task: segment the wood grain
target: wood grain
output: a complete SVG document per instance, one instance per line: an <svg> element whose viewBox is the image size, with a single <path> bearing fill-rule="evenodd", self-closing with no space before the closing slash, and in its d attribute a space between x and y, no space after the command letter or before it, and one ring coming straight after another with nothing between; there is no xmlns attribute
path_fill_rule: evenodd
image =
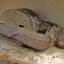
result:
<svg viewBox="0 0 64 64"><path fill-rule="evenodd" d="M0 34L2 34L15 39L19 41L19 43L24 44L22 45L26 45L37 50L44 50L50 47L51 42L51 38L45 35L40 34L33 32L26 31L25 29L18 27L12 23L7 23L3 24L0 24Z"/></svg>

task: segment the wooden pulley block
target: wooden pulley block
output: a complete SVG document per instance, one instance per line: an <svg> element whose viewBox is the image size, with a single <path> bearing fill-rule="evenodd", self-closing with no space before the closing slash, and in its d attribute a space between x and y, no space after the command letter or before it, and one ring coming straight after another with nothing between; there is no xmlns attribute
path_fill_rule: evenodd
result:
<svg viewBox="0 0 64 64"><path fill-rule="evenodd" d="M50 37L44 34L45 33L40 34L38 31L39 28L41 23L42 23L38 15L31 10L29 9L24 8L20 9L10 9L5 11L1 16L1 21L2 21L6 22L4 23L1 22L1 24L5 24L1 26L0 24L1 27L3 28L1 28L0 29L2 29L1 34L5 35L9 37L10 37L11 35L12 39L13 38L23 43L20 44L26 45L34 49L39 50L44 50L50 47L51 39ZM12 36L12 32L13 33L16 32L18 33L16 34L19 34L19 36L17 36L17 37L13 35L12 37L11 34ZM17 32L18 28L22 29L20 31L20 32L21 33ZM10 35L8 34L9 32L10 34ZM15 31L13 31L14 29Z"/></svg>
<svg viewBox="0 0 64 64"><path fill-rule="evenodd" d="M1 20L2 19L5 21L10 21L14 23L18 26L27 30L32 31L37 31L39 27L39 25L41 22L40 18L39 17L36 13L29 9L25 8L20 8L22 9L9 9L4 12L1 16Z"/></svg>
<svg viewBox="0 0 64 64"><path fill-rule="evenodd" d="M36 13L29 9L25 8L20 8L22 9L9 9L7 10L1 15L1 19L0 24L2 20L6 23L4 24L9 23L12 25L14 24L15 25L20 28L21 28L20 32L22 32L18 34L21 34L22 33L23 35L23 32L28 34L30 36L26 36L26 34L24 34L26 37L27 38L24 37L25 39L23 39L21 40L20 38L21 37L16 37L20 39L18 40L19 42L19 40L24 41L23 44L25 43L25 45L26 45L33 48L39 50L46 49L51 46L50 45L52 42L54 45L54 42L57 42L58 28L60 27L56 24L51 22L46 21L42 21ZM38 42L38 41L43 42L40 44ZM45 45L45 43L46 41L48 45ZM27 39L28 40L30 40L26 42L26 39ZM25 31L21 29L23 29L27 30ZM16 39L16 38L12 36L12 37ZM21 38L24 38L23 37L22 35ZM8 29L10 28L8 27L7 27ZM49 38L49 42L48 40ZM33 41L29 41L31 40ZM33 33L30 33L31 32ZM7 35L8 37L8 34ZM42 38L42 41L41 40Z"/></svg>

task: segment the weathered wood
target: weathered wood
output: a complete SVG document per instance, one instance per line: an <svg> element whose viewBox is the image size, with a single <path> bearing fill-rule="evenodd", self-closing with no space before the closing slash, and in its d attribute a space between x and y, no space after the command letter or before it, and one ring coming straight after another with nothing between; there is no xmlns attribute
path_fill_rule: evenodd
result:
<svg viewBox="0 0 64 64"><path fill-rule="evenodd" d="M29 31L33 31L36 32L38 30L39 26L39 25L41 22L41 21L38 15L33 11L29 9L25 8L20 8L22 9L8 9L1 14L0 18L6 22L8 21L9 22L10 21L15 23L16 25L21 27L22 29L22 27L27 30Z"/></svg>
<svg viewBox="0 0 64 64"><path fill-rule="evenodd" d="M40 34L32 32L27 31L24 29L16 26L15 24L11 23L4 23L2 24L1 22L0 27L0 34L7 35L5 36L11 37L19 41L19 43L26 45L33 48L37 50L43 50L49 48L51 43L51 38L45 35Z"/></svg>

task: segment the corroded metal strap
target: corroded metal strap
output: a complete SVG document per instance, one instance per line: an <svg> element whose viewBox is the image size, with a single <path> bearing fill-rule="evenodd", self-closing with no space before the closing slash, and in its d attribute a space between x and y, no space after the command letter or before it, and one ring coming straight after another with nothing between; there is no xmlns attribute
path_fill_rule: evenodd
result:
<svg viewBox="0 0 64 64"><path fill-rule="evenodd" d="M19 43L24 44L22 45L26 45L33 48L37 50L43 50L49 48L51 43L51 39L47 36L40 34L32 32L26 31L25 29L18 27L14 24L12 23L13 24L9 23L4 23L2 24L1 22L0 27L0 34L7 35L5 36L11 37L19 41Z"/></svg>

